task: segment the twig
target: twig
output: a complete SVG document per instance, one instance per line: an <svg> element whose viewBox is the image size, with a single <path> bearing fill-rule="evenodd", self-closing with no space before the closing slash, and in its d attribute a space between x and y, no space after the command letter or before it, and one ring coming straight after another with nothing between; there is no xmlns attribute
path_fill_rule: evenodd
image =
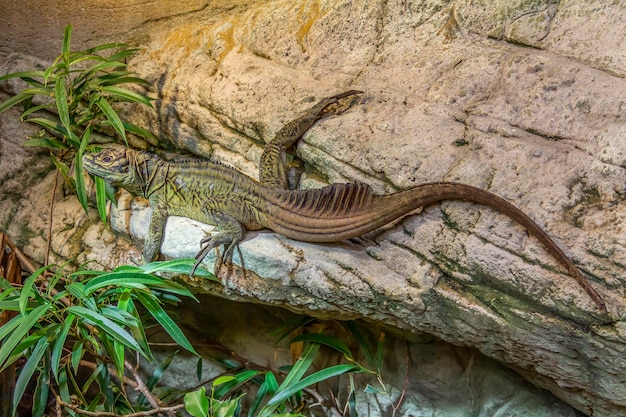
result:
<svg viewBox="0 0 626 417"><path fill-rule="evenodd" d="M342 415L336 407L332 406L329 407L324 404L325 400L319 392L310 388L306 388L302 390L317 400L317 403L309 405L309 408L318 405L321 407L326 415L334 417L342 417Z"/></svg>
<svg viewBox="0 0 626 417"><path fill-rule="evenodd" d="M92 417L140 417L149 416L161 413L167 413L168 415L172 415L178 410L184 408L184 404L181 404L169 407L159 407L151 410L122 415L110 412L96 412L84 410L75 405L64 402L59 396L56 397L57 405L63 407L70 409L76 413L79 414Z"/></svg>
<svg viewBox="0 0 626 417"><path fill-rule="evenodd" d="M127 370L129 370L137 384L135 389L141 392L145 397L148 401L151 406L155 409L162 408L166 408L157 397L155 397L145 384L142 378L139 374L137 368L131 364L128 360L125 360L124 364ZM170 416L175 417L174 411L164 411Z"/></svg>
<svg viewBox="0 0 626 417"><path fill-rule="evenodd" d="M405 341L405 378L404 385L399 398L396 404L392 404L393 411L392 416L395 416L402 403L404 399L409 382L410 359L409 352L409 348L408 341Z"/></svg>
<svg viewBox="0 0 626 417"><path fill-rule="evenodd" d="M34 265L31 259L27 256L7 237L5 240L6 243L18 259L22 265L25 270L30 273L35 272L37 268Z"/></svg>

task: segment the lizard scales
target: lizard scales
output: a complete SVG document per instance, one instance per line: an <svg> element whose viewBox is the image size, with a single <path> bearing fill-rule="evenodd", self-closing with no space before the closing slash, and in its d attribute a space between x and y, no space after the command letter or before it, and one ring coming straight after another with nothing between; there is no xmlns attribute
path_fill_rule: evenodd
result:
<svg viewBox="0 0 626 417"><path fill-rule="evenodd" d="M337 184L311 190L288 190L284 162L284 152L317 120L338 110L332 108L343 99L361 92L351 91L321 101L304 115L287 124L266 147L261 159L260 180L255 180L227 166L207 161L168 162L152 154L128 149L106 148L98 153L84 155L83 162L86 170L134 193L149 198L153 211L144 249L144 259L149 262L157 256L167 215L188 217L217 227L217 232L202 241L202 248L197 257L197 266L210 250L225 244L224 258L228 260L247 230L269 229L295 240L314 242L333 242L360 236L383 226L419 208L445 200L464 200L489 206L505 214L523 226L546 247L549 253L562 263L603 312L606 312L606 305L587 280L555 242L531 218L509 202L488 191L465 184L450 182L437 182L422 184L396 193L385 195L375 195L369 186L361 183Z"/></svg>

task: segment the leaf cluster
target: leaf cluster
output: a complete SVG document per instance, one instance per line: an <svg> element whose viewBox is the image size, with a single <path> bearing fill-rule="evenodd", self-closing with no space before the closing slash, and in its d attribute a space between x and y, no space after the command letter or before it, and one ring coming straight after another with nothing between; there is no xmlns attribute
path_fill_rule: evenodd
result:
<svg viewBox="0 0 626 417"><path fill-rule="evenodd" d="M355 416L355 387L353 375L363 373L376 375L383 389L377 389L368 384L365 389L365 393L388 394L381 379L382 354L385 336L380 337L375 354L373 354L370 343L353 322L347 322L342 325L356 343L366 359L375 371L357 362L349 346L339 338L323 333L304 333L290 340L292 344L305 343L300 356L288 370L286 376L281 372L269 370L262 371L249 369L229 375L222 376L214 380L208 395L205 386L184 396L185 410L194 417L239 417L243 415L258 417L283 416L293 417L302 416L306 396L313 392L312 387L327 380L346 374L350 377L350 392L345 408L350 416ZM323 345L342 354L346 363L341 363L314 371L314 361ZM241 402L245 395L240 390L251 383L258 385L255 396L247 414L243 414ZM332 407L335 415L345 415L346 410L338 411L337 407L319 405L329 414ZM313 319L306 318L298 326L305 325ZM319 395L315 400L319 402Z"/></svg>
<svg viewBox="0 0 626 417"><path fill-rule="evenodd" d="M153 135L145 129L122 120L115 109L118 103L138 103L152 108L151 98L126 87L131 85L150 86L149 82L128 71L126 61L136 50L120 43L108 43L77 52L71 52L72 25L68 25L65 29L61 52L47 69L41 70L22 71L1 76L0 81L11 79L20 79L29 86L0 104L0 113L18 104L23 104L22 120L36 125L42 128L37 136L29 138L23 145L47 148L54 164L77 195L82 206L87 210L87 194L82 164L83 153L90 151L93 131L111 131L127 144L127 131L145 138L154 139ZM111 195L102 179L96 179L96 190L99 212L102 219L106 221L104 208L107 194ZM73 160L74 176L70 172L69 160Z"/></svg>
<svg viewBox="0 0 626 417"><path fill-rule="evenodd" d="M178 272L182 269L191 270L193 258L172 261L151 263L140 267L128 266L120 267L111 272L80 270L66 276L60 273L50 273L50 267L43 267L31 274L21 289L0 277L0 310L15 311L15 317L0 327L0 371L20 360L25 360L15 386L13 398L13 416L31 378L37 375L33 409L33 417L42 417L51 389L65 403L70 404L77 401L87 410L105 411L118 410L135 411L133 403L123 388L125 369L129 368L128 356L138 355L152 361L153 357L144 328L148 319L156 322L183 348L195 354L194 349L179 327L163 309L164 302L177 303L181 297L193 297L189 290L176 283L153 274L159 272ZM86 380L77 381L77 374L86 362L95 364ZM88 388L96 384L99 394L92 398L87 397ZM75 415L71 409L69 415Z"/></svg>

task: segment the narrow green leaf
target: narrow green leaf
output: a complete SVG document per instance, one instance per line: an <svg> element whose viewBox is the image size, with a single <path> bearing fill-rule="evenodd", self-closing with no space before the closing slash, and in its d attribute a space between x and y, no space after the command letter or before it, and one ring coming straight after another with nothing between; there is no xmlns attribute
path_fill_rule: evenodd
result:
<svg viewBox="0 0 626 417"><path fill-rule="evenodd" d="M34 94L21 92L21 93L15 95L0 103L0 113L25 100L32 97L33 95Z"/></svg>
<svg viewBox="0 0 626 417"><path fill-rule="evenodd" d="M121 136L125 143L128 144L125 133L125 129L121 120L115 111L103 96L94 103L98 106L117 133Z"/></svg>
<svg viewBox="0 0 626 417"><path fill-rule="evenodd" d="M136 309L132 297L133 289L127 288L122 291L118 299L118 308L132 315L134 319L139 325L130 327L130 331L137 342L143 347L146 352L150 351L149 345L139 314Z"/></svg>
<svg viewBox="0 0 626 417"><path fill-rule="evenodd" d="M47 338L41 338L30 355L26 363L21 370L15 385L13 399L13 407L12 416L16 415L17 407L27 387L29 382L35 371L48 346Z"/></svg>
<svg viewBox="0 0 626 417"><path fill-rule="evenodd" d="M123 77L112 77L107 79L105 78L102 79L101 85L106 86L110 86L124 84L137 84L149 86L152 84L150 82L142 78L133 76L125 76Z"/></svg>
<svg viewBox="0 0 626 417"><path fill-rule="evenodd" d="M368 362L371 366L375 365L374 355L371 350L370 345L366 340L362 333L357 327L354 321L348 321L343 323L343 324L348 331L355 340L364 354Z"/></svg>
<svg viewBox="0 0 626 417"><path fill-rule="evenodd" d="M107 199L106 190L106 183L104 179L100 177L93 177L95 183L96 197L97 206L99 215L102 222L106 225L107 223L106 203Z"/></svg>
<svg viewBox="0 0 626 417"><path fill-rule="evenodd" d="M109 336L118 341L127 347L139 353L147 359L149 356L129 333L120 326L109 319L96 312L81 306L73 306L68 308L68 311L76 315L85 319L104 332L101 337Z"/></svg>
<svg viewBox="0 0 626 417"><path fill-rule="evenodd" d="M149 131L145 129L131 123L125 122L123 122L125 129L129 132L149 140L156 140L156 137Z"/></svg>
<svg viewBox="0 0 626 417"><path fill-rule="evenodd" d="M376 388L369 384L367 384L363 392L367 393L368 394L380 394L385 393L379 389Z"/></svg>
<svg viewBox="0 0 626 417"><path fill-rule="evenodd" d="M105 272L102 274L119 273L123 272L125 273L129 273L129 272L142 274L144 272L143 271L140 266L132 265L122 265L117 267L111 272Z"/></svg>
<svg viewBox="0 0 626 417"><path fill-rule="evenodd" d="M181 274L189 274L196 260L193 258L182 258L168 261L157 261L142 265L140 268L147 273L162 272ZM200 277L207 278L219 281L217 277L208 271L202 268L197 268L195 275Z"/></svg>
<svg viewBox="0 0 626 417"><path fill-rule="evenodd" d="M130 56L134 54L138 49L139 48L125 48L111 55L108 59L112 61L121 61Z"/></svg>
<svg viewBox="0 0 626 417"><path fill-rule="evenodd" d="M56 80L54 94L55 92L55 98L58 114L62 124L68 132L71 131L70 119L69 112L69 107L65 78L61 77Z"/></svg>
<svg viewBox="0 0 626 417"><path fill-rule="evenodd" d="M31 107L30 107L22 113L21 118L24 119L31 114L38 111L43 110L49 110L55 107L55 105L51 103L48 103L39 105Z"/></svg>
<svg viewBox="0 0 626 417"><path fill-rule="evenodd" d="M75 342L71 352L70 358L70 362L71 366L74 370L74 374L77 374L80 366L80 362L83 357L84 350L84 343L80 340Z"/></svg>
<svg viewBox="0 0 626 417"><path fill-rule="evenodd" d="M20 294L19 301L19 306L21 314L24 316L26 315L26 305L31 294L39 293L38 292L34 285L35 281L45 270L50 267L46 266L41 268L40 268L31 274L24 282L22 290Z"/></svg>
<svg viewBox="0 0 626 417"><path fill-rule="evenodd" d="M194 266L195 260L194 258L180 258L172 260L164 261L156 261L145 264L139 267L146 273L151 274L157 272L172 272L176 273L183 272L190 272L186 269Z"/></svg>
<svg viewBox="0 0 626 417"><path fill-rule="evenodd" d="M0 341L2 340L14 330L23 322L23 317L21 314L14 317L8 322L4 324L0 327ZM3 308L3 309L16 311L19 310L17 301L14 301L16 308Z"/></svg>
<svg viewBox="0 0 626 417"><path fill-rule="evenodd" d="M236 381L238 380L234 377L236 376L228 375L224 375L219 377L214 380L212 385L215 387L229 382Z"/></svg>
<svg viewBox="0 0 626 417"><path fill-rule="evenodd" d="M127 288L145 288L145 285L155 284L154 285L160 284L164 281L162 278L139 272L111 272L99 276L90 280L86 284L84 289L85 295L91 295L97 290L109 286Z"/></svg>
<svg viewBox="0 0 626 417"><path fill-rule="evenodd" d="M45 313L50 309L51 305L49 304L44 304L30 311L26 316L20 315L16 316L21 318L20 323L5 341L0 349L0 365L4 368L11 363L6 363L7 359L12 353L14 349L22 340Z"/></svg>
<svg viewBox="0 0 626 417"><path fill-rule="evenodd" d="M44 70L43 79L44 84L47 85L51 78L51 77L57 68L58 61L63 57L60 54L53 62L49 67Z"/></svg>
<svg viewBox="0 0 626 417"><path fill-rule="evenodd" d="M280 384L279 390L283 390L288 386L299 381L310 366L319 350L320 346L319 344L311 343L306 346L304 351L300 357L296 362L281 385Z"/></svg>
<svg viewBox="0 0 626 417"><path fill-rule="evenodd" d="M51 132L56 132L67 138L74 147L79 147L80 143L75 134L68 132L63 125L51 120L44 118L29 118L24 120L27 122L34 123L39 125Z"/></svg>
<svg viewBox="0 0 626 417"><path fill-rule="evenodd" d="M23 142L23 146L36 147L40 147L56 149L68 149L67 145L61 141L53 137L35 137Z"/></svg>
<svg viewBox="0 0 626 417"><path fill-rule="evenodd" d="M124 310L120 308L112 306L106 306L101 309L100 313L104 316L122 325L130 327L135 327L139 325L138 321L131 314Z"/></svg>
<svg viewBox="0 0 626 417"><path fill-rule="evenodd" d="M383 365L384 359L383 355L384 351L385 333L381 332L378 339L376 355L376 369L381 370Z"/></svg>
<svg viewBox="0 0 626 417"><path fill-rule="evenodd" d="M67 369L63 368L59 373L59 394L62 400L67 403L71 403L71 399L69 391L68 380L68 376ZM70 412L69 415L75 416L76 414L74 412ZM65 411L68 412L67 408Z"/></svg>
<svg viewBox="0 0 626 417"><path fill-rule="evenodd" d="M200 381L202 380L202 372L203 358L200 356L199 355L196 365L196 376L199 382Z"/></svg>
<svg viewBox="0 0 626 417"><path fill-rule="evenodd" d="M262 403L264 398L268 392L268 384L266 379L259 387L256 394L255 398L252 403L248 412L248 417L252 417L255 416L257 411Z"/></svg>
<svg viewBox="0 0 626 417"><path fill-rule="evenodd" d="M149 312L172 338L178 344L193 354L198 355L193 347L182 331L163 309L158 303L154 296L146 294L142 292L134 292L137 298Z"/></svg>
<svg viewBox="0 0 626 417"><path fill-rule="evenodd" d="M278 390L279 386L277 382L276 377L273 372L267 372L265 375L265 383L267 383L268 389L268 393L273 394Z"/></svg>
<svg viewBox="0 0 626 417"><path fill-rule="evenodd" d="M10 300L6 301L0 301L0 310L17 311L19 311L19 300ZM27 307L32 309L38 305L40 305L36 303L29 303L28 302Z"/></svg>
<svg viewBox="0 0 626 417"><path fill-rule="evenodd" d="M44 95L42 96L53 98L54 96L54 90L53 88L45 87L30 87L23 90L22 89L22 93L30 94L34 96L35 95Z"/></svg>
<svg viewBox="0 0 626 417"><path fill-rule="evenodd" d="M2 81L14 78L40 77L44 77L44 71L38 70L30 70L26 71L21 71L8 74L1 76L0 77L0 81Z"/></svg>
<svg viewBox="0 0 626 417"><path fill-rule="evenodd" d="M62 46L62 53L63 59L65 62L69 62L69 57L71 46L72 30L72 26L71 24L66 26L64 33L63 41Z"/></svg>
<svg viewBox="0 0 626 417"><path fill-rule="evenodd" d="M56 380L58 381L58 374L60 363L61 358L63 354L63 349L68 335L72 325L75 319L75 315L69 313L64 322L61 330L54 343L51 355L51 365L52 372Z"/></svg>
<svg viewBox="0 0 626 417"><path fill-rule="evenodd" d="M102 86L101 91L108 93L110 97L122 101L141 103L146 105L152 109L152 100L148 97L144 95L136 93L127 89L121 87L113 86Z"/></svg>
<svg viewBox="0 0 626 417"><path fill-rule="evenodd" d="M75 65L78 63L86 61L105 61L106 59L98 55L80 52L70 54L68 65L71 66ZM71 72L77 72L81 74L88 73L88 70L82 69L78 69Z"/></svg>
<svg viewBox="0 0 626 417"><path fill-rule="evenodd" d="M252 370L245 370L233 376L228 375L220 377L215 380L213 384L214 388L214 392L213 396L216 398L222 398L226 396L230 391L254 378L260 374L260 371Z"/></svg>
<svg viewBox="0 0 626 417"><path fill-rule="evenodd" d="M116 208L117 206L116 193L117 191L114 186L110 183L105 181L105 192L107 200L112 202L112 203Z"/></svg>
<svg viewBox="0 0 626 417"><path fill-rule="evenodd" d="M90 139L91 134L92 130L92 126L89 126L85 131L82 138L80 146L75 156L74 160L75 170L76 192L79 201L86 212L88 211L88 200L83 167L82 164L82 160L84 153L84 151Z"/></svg>
<svg viewBox="0 0 626 417"><path fill-rule="evenodd" d="M50 384L50 365L48 361L44 359L45 367L39 372L39 376L37 380L37 384L35 390L35 394L33 400L32 417L42 417L45 411L48 404L48 399Z"/></svg>
<svg viewBox="0 0 626 417"><path fill-rule="evenodd" d="M348 372L357 371L361 369L359 366L351 364L339 364L341 365L336 365L323 369L312 374L295 383L288 386L281 390L273 397L268 401L268 405L276 404L287 399L299 391L307 387Z"/></svg>
<svg viewBox="0 0 626 417"><path fill-rule="evenodd" d="M207 417L209 412L209 403L208 399L206 395L206 391L205 387L199 388L199 390L187 393L184 397L185 410L194 417Z"/></svg>
<svg viewBox="0 0 626 417"><path fill-rule="evenodd" d="M52 153L51 152L50 156L56 168L62 175L67 182L70 178L69 173L69 166L64 162L60 160L57 156Z"/></svg>
<svg viewBox="0 0 626 417"><path fill-rule="evenodd" d="M157 384L161 379L173 360L179 352L179 350L176 350L169 355L165 360L159 363L148 380L146 384L149 390L151 391L155 388Z"/></svg>
<svg viewBox="0 0 626 417"><path fill-rule="evenodd" d="M298 336L292 339L291 343L300 341L304 341L314 343L322 344L332 348L343 354L347 357L351 359L352 355L351 351L345 343L331 336L323 334L317 333L306 333Z"/></svg>
<svg viewBox="0 0 626 417"><path fill-rule="evenodd" d="M100 62L90 67L83 71L83 75L84 73L86 78L92 76L100 71L106 70L114 68L124 68L128 65L122 62L118 62L107 60L102 61L104 62ZM91 80L87 83L91 84L92 82ZM94 85L98 85L100 83L94 83Z"/></svg>

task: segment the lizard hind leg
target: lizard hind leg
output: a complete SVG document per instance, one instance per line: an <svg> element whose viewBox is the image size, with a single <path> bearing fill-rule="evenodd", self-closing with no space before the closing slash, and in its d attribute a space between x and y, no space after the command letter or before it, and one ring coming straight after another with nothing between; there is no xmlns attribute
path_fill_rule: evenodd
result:
<svg viewBox="0 0 626 417"><path fill-rule="evenodd" d="M245 233L245 229L242 224L233 217L225 213L217 211L211 211L209 217L216 226L218 230L200 241L201 247L195 257L196 261L189 276L192 276L197 268L211 250L216 249L217 255L213 274L218 275L223 263L229 264L232 263L233 254L234 250L243 239ZM224 244L224 255L220 256L218 248Z"/></svg>

